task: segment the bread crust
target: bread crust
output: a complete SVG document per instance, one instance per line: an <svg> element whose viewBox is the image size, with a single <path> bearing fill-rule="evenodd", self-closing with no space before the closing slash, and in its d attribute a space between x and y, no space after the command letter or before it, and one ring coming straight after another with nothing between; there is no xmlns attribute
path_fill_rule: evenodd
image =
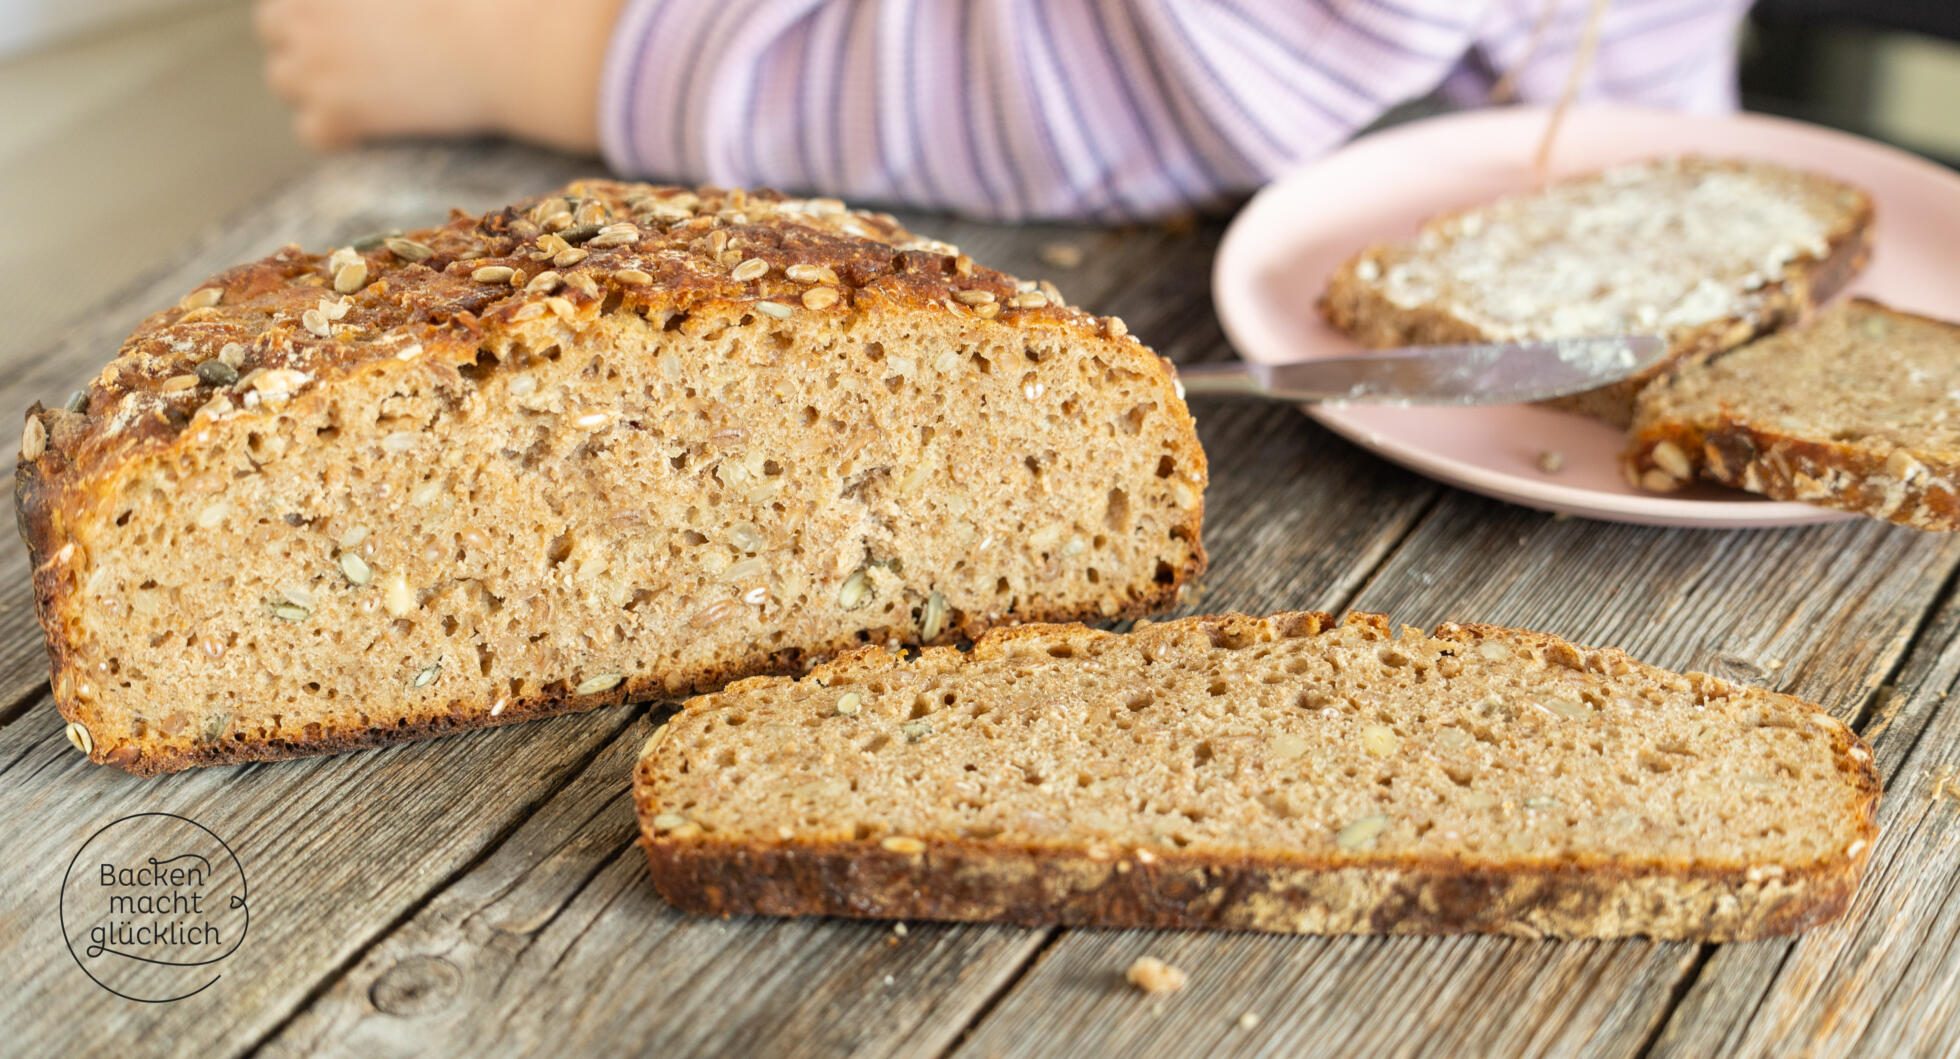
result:
<svg viewBox="0 0 1960 1059"><path fill-rule="evenodd" d="M1936 451L1914 451L1903 466L1898 463L1900 450L1881 451L1854 442L1795 435L1725 409L1711 421L1695 421L1666 415L1643 399L1624 458L1627 475L1633 483L1683 485L1678 466L1668 467L1656 455L1669 446L1685 460L1691 475L1780 500L1808 503L1863 514L1928 531L1960 532L1960 460ZM1950 331L1960 349L1960 324L1894 310L1862 297L1852 301L1853 308L1921 321Z"/></svg>
<svg viewBox="0 0 1960 1059"><path fill-rule="evenodd" d="M1751 882L1745 870L1564 861L1476 869L1439 859L1389 858L1363 866L1308 859L1202 857L1189 854L1097 857L1081 852L936 840L925 853L894 853L874 843L834 843L796 847L725 843L646 843L655 888L670 905L700 915L824 916L1126 928L1238 930L1298 934L1492 934L1523 937L1604 938L1639 936L1675 940L1732 941L1793 934L1835 919L1848 907L1863 862Z"/></svg>
<svg viewBox="0 0 1960 1059"><path fill-rule="evenodd" d="M1804 254L1785 264L1776 277L1752 294L1746 313L1669 333L1669 350L1662 360L1636 375L1590 391L1541 402L1550 407L1595 417L1623 427L1631 422L1637 397L1645 386L1687 360L1731 349L1805 318L1846 285L1868 263L1875 206L1867 194L1846 186L1857 202L1847 220L1829 233L1824 255ZM1343 264L1331 276L1317 305L1328 322L1370 348L1499 341L1476 325L1437 305L1401 306L1390 299L1380 283L1362 278L1368 268L1380 269L1383 258L1397 251L1391 244L1367 248ZM1473 207L1440 215L1424 225L1425 230L1482 207ZM1737 168L1743 163L1717 163Z"/></svg>
<svg viewBox="0 0 1960 1059"><path fill-rule="evenodd" d="M792 266L820 270L839 296L834 303L798 311L848 313L867 307L963 314L986 326L1059 332L1070 339L1116 348L1159 394L1181 432L1176 458L1203 482L1205 460L1169 362L1149 351L1118 322L1065 304L1058 291L974 264L955 247L912 234L887 215L847 209L835 200L792 199L776 192L672 187L594 180L478 216L455 212L445 225L370 239L332 257L292 247L219 274L137 328L114 359L66 408L31 407L15 477L17 525L29 552L37 612L50 656L52 697L65 720L88 727L97 707L78 692L90 678L70 649L77 528L104 515L122 483L152 466L171 463L218 431L246 431L287 405L257 401L265 379L279 379L294 403L311 401L359 374L505 369L477 364L477 350L544 317L614 313L739 315L768 300L796 304L810 287L787 276ZM209 765L338 752L644 699L689 694L757 673L793 673L808 662L861 645L857 637L840 638L687 669L631 676L615 689L581 696L568 691L516 697L500 706L463 697L390 727L325 726L316 738L258 741L234 737L187 747L146 740L118 745L91 739L90 758L144 776ZM1191 555L1117 607L1026 605L1010 618L1054 621L1135 617L1172 604L1204 567L1201 490L1179 530ZM991 626L980 615L951 615L939 643L980 636ZM735 280L729 245L771 266L759 280ZM365 280L343 298L336 292L337 262L359 261ZM569 265L538 247L554 235L585 255ZM193 369L224 360L238 381L213 385ZM552 221L563 205L578 210L571 228ZM510 281L485 282L485 270L509 269ZM531 282L548 270L559 278L554 285ZM308 318L337 302L339 316Z"/></svg>
<svg viewBox="0 0 1960 1059"><path fill-rule="evenodd" d="M702 915L832 916L1114 927L1214 929L1323 934L1495 934L1529 937L1627 937L1728 941L1791 934L1834 919L1847 908L1876 838L1879 781L1868 746L1841 724L1831 732L1834 760L1855 794L1855 841L1837 856L1771 871L1740 863L1579 856L1520 858L1480 864L1449 857L1391 854L1329 856L1276 850L1231 857L1180 850L1104 849L923 836L918 850L897 852L878 841L764 841L659 832L654 752L666 736L665 726L650 739L635 772L634 795L654 886L664 899L682 910ZM1294 612L1259 618L1233 614L1182 619L1153 628L1200 629L1222 644L1319 634L1338 625L1326 612ZM1031 625L994 631L975 645L975 655L989 657L1018 642L1077 645L1106 634L1079 626ZM1549 634L1484 625L1446 623L1432 635L1472 643L1493 638L1559 653L1586 651ZM891 653L866 649L819 668L811 676L866 678L897 665ZM1380 614L1350 614L1345 620L1389 635L1393 626ZM1697 673L1686 675L1714 695L1738 690L1720 679ZM730 686L727 695L788 682L767 678ZM1613 663L1641 665L1614 649L1591 652ZM690 701L684 709L713 708L710 696Z"/></svg>

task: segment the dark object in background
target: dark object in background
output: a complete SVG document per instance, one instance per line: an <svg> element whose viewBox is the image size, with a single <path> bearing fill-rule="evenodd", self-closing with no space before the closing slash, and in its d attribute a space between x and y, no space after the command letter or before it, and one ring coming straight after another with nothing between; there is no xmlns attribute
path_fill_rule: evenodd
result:
<svg viewBox="0 0 1960 1059"><path fill-rule="evenodd" d="M1885 140L1877 115L1879 54L1887 34L1912 33L1960 43L1960 4L1950 0L1761 0L1753 7L1742 57L1741 86L1745 108L1794 117ZM1941 160L1950 165L1960 165L1950 146Z"/></svg>
<svg viewBox="0 0 1960 1059"><path fill-rule="evenodd" d="M1851 24L1880 29L1904 30L1960 41L1960 6L1949 0L1759 0L1752 12L1757 23L1787 25L1822 24L1821 28Z"/></svg>

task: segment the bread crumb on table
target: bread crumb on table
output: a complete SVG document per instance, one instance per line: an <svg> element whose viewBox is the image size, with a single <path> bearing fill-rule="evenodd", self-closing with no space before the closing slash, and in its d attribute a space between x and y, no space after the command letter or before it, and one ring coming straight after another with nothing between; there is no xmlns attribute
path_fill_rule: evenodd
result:
<svg viewBox="0 0 1960 1059"><path fill-rule="evenodd" d="M1255 1012L1248 1011L1241 1015L1238 1021L1238 1025L1242 1030L1249 1031L1257 1027L1261 1020L1259 1015Z"/></svg>
<svg viewBox="0 0 1960 1059"><path fill-rule="evenodd" d="M1185 986L1188 978L1183 971L1155 957L1143 956L1133 962L1125 973L1126 980L1137 989L1149 994L1165 994L1177 992Z"/></svg>

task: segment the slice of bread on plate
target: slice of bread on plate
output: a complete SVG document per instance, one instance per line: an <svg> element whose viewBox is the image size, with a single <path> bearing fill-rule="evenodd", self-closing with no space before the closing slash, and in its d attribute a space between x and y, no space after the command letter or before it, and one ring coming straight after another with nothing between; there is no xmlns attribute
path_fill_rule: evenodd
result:
<svg viewBox="0 0 1960 1059"><path fill-rule="evenodd" d="M691 701L648 740L633 787L655 888L678 908L705 914L813 915L1324 933L1498 933L1524 936L1737 939L1794 932L1836 917L1848 904L1871 848L1879 786L1870 751L1851 730L1812 704L1781 694L1641 664L1618 650L1582 648L1538 632L1451 623L1426 634L1373 615L1185 618L1118 635L1065 624L990 632L968 653L932 648L913 658L871 648L818 668L801 680L755 678Z"/></svg>
<svg viewBox="0 0 1960 1059"><path fill-rule="evenodd" d="M351 748L712 687L731 678L788 670L867 642L951 642L1009 621L1137 615L1170 603L1204 563L1199 537L1207 465L1169 366L1120 326L1066 305L1053 289L978 266L957 250L833 201L592 181L515 206L314 256L294 247L219 275L143 325L88 388L66 406L31 411L15 482L57 701L73 741L94 759L141 773Z"/></svg>
<svg viewBox="0 0 1960 1059"><path fill-rule="evenodd" d="M1648 334L1661 334L1670 341L1670 358L1635 377L1549 403L1626 425L1639 388L1683 357L1728 349L1801 317L1845 284L1866 260L1874 207L1864 191L1823 176L1762 162L1683 156L1626 164L1432 219L1410 240L1367 248L1341 267L1328 281L1320 306L1329 323L1373 347Z"/></svg>
<svg viewBox="0 0 1960 1059"><path fill-rule="evenodd" d="M1960 531L1960 324L1891 310L1872 300L1854 299L1821 313L1813 322L1684 366L1640 394L1626 465L1630 480L1652 491L1672 491L1700 478L1777 498L1843 509L1927 530Z"/></svg>

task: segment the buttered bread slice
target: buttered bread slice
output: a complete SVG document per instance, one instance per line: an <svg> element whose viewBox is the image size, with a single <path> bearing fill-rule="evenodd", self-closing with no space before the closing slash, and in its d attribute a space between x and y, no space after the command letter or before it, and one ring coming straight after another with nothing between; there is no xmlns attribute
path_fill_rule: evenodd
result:
<svg viewBox="0 0 1960 1059"><path fill-rule="evenodd" d="M1329 321L1371 347L1653 334L1667 338L1671 356L1639 376L1552 403L1625 425L1640 386L1683 357L1728 349L1799 318L1842 286L1864 264L1873 211L1866 193L1830 178L1763 162L1687 156L1630 163L1430 220L1411 240L1369 248L1341 267L1329 281L1321 305Z"/></svg>
<svg viewBox="0 0 1960 1059"><path fill-rule="evenodd" d="M1844 725L1805 701L1696 674L1680 675L1538 633L1484 626L1396 629L1376 615L1184 618L1119 635L1073 626L1035 626L991 632L968 653L933 648L912 659L870 649L818 668L802 680L754 679L691 701L648 741L633 787L655 887L680 909L712 914L825 915L1323 933L1491 932L1530 936L1734 939L1795 932L1837 916L1849 901L1872 845L1878 782L1869 749Z"/></svg>
<svg viewBox="0 0 1960 1059"><path fill-rule="evenodd" d="M142 326L110 366L65 408L34 409L26 425L16 486L59 703L75 743L94 758L141 773L341 749L712 687L732 677L789 670L866 642L950 642L1007 621L1137 615L1169 603L1197 571L1205 460L1169 367L1121 326L1065 305L1053 287L1008 277L878 215L778 195L590 182L508 208L313 256L294 247L218 276Z"/></svg>

